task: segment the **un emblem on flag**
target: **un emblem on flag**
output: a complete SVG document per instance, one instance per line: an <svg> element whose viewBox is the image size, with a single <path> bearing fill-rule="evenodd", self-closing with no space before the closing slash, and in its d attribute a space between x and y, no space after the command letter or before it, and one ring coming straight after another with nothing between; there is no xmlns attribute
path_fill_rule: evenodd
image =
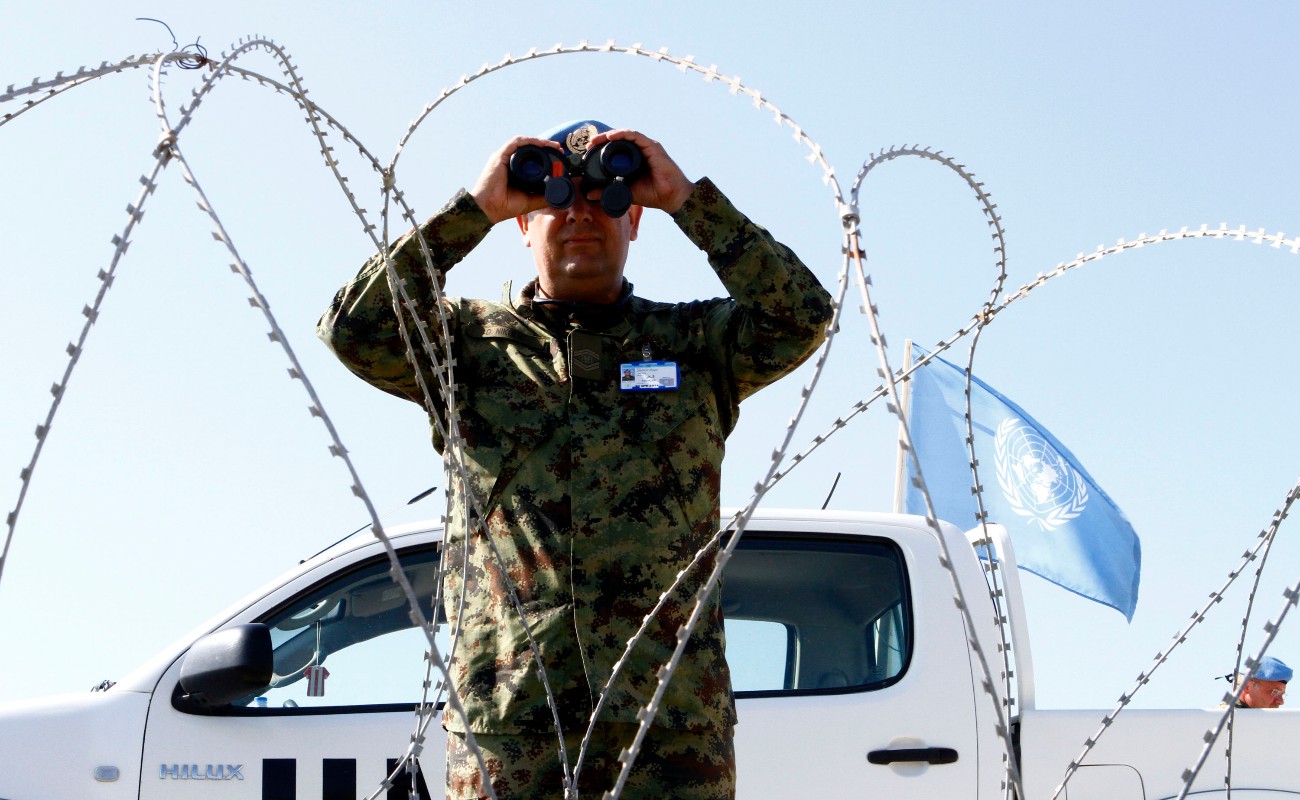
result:
<svg viewBox="0 0 1300 800"><path fill-rule="evenodd" d="M1018 515L1027 517L1043 530L1050 531L1079 516L1085 510L1089 495L1086 481L1034 428L1022 420L1013 417L1005 419L998 427L994 441L998 482L1012 511Z"/></svg>

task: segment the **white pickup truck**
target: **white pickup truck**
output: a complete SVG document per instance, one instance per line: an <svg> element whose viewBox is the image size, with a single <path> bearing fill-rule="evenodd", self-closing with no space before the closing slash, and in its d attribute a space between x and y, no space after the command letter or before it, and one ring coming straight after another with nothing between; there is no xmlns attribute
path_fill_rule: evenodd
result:
<svg viewBox="0 0 1300 800"><path fill-rule="evenodd" d="M0 705L0 800L101 800L175 798L290 800L353 800L373 793L411 741L425 670L423 633L413 627L381 546L366 532L332 547L222 613L143 666L102 691ZM972 653L938 541L920 517L788 510L756 514L727 567L723 599L740 721L736 735L740 800L870 797L910 800L1003 798L1003 744L996 731L994 706ZM1068 800L1150 800L1178 796L1184 769L1196 759L1216 710L1131 710L1121 714L1060 795ZM1047 800L1104 715L1101 711L1035 711L1027 644L1017 640L1020 707L1012 724L1026 797ZM1300 761L1289 752L1300 739L1300 717L1283 710L1237 714L1231 792L1242 800L1300 797ZM998 637L983 565L961 530L945 523L940 527L982 644L999 676ZM390 533L412 585L426 599L432 594L440 529L415 526ZM419 797L442 797L444 733L431 724L415 788ZM1197 799L1224 796L1221 748L1193 790ZM1024 622L1018 584L1002 586L1014 623ZM412 789L408 778L379 796L406 799Z"/></svg>

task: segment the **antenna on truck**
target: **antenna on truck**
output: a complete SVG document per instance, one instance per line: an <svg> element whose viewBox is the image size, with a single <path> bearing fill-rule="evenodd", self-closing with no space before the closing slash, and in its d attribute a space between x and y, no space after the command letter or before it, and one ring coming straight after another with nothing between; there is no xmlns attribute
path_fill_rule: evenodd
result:
<svg viewBox="0 0 1300 800"><path fill-rule="evenodd" d="M842 472L838 472L826 499L821 507L822 511L826 509L832 497L840 479Z"/></svg>
<svg viewBox="0 0 1300 800"><path fill-rule="evenodd" d="M317 552L306 558L302 559L299 563L304 563L350 537L366 529L371 524L367 523ZM419 493L406 502L404 505L409 506L423 499L433 493L437 488L437 486L433 486ZM380 517L382 519L393 512L390 511Z"/></svg>

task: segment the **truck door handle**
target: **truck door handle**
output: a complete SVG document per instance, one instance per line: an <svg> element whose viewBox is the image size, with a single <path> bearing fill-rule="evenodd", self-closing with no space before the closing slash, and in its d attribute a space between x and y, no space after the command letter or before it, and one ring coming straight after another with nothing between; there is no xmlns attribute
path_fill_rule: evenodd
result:
<svg viewBox="0 0 1300 800"><path fill-rule="evenodd" d="M868 761L873 764L886 765L898 762L925 762L933 765L954 763L959 759L956 749L939 747L929 748L908 748L875 750L868 753Z"/></svg>

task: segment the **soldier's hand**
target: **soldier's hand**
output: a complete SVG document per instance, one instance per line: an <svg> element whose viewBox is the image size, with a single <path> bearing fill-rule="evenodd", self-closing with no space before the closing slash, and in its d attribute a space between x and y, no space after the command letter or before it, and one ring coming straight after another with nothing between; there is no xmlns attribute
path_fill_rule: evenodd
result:
<svg viewBox="0 0 1300 800"><path fill-rule="evenodd" d="M676 212L694 191L694 183L687 178L680 168L668 155L661 144L639 132L627 129L602 132L591 139L591 148L607 141L624 140L633 143L641 150L648 171L630 184L633 203L646 207L661 209L670 214Z"/></svg>
<svg viewBox="0 0 1300 800"><path fill-rule="evenodd" d="M530 195L509 185L508 180L508 168L510 156L521 146L528 144L551 148L560 153L559 144L548 140L517 135L490 157L470 194L493 224L531 212L547 205L543 196Z"/></svg>

